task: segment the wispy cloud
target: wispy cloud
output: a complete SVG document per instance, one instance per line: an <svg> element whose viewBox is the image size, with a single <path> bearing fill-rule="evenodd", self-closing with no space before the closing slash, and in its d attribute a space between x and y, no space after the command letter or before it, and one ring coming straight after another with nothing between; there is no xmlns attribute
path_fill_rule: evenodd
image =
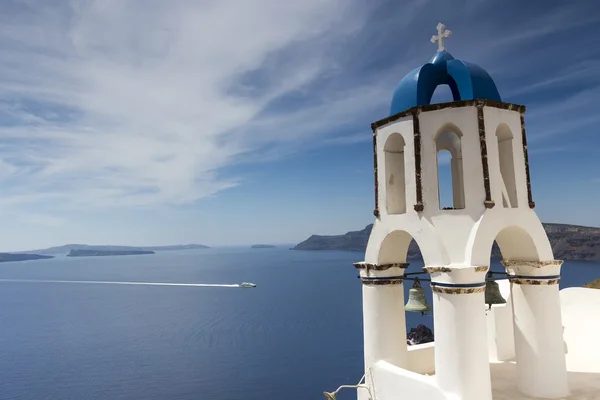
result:
<svg viewBox="0 0 600 400"><path fill-rule="evenodd" d="M428 59L435 48L427 42L438 20L425 7L429 2L413 1L400 5L384 1L366 7L364 2L336 0L289 2L258 0L253 2L176 0L170 1L97 0L49 1L11 0L0 5L0 173L1 205L52 203L66 207L113 206L146 206L189 203L239 184L243 177L223 175L224 168L244 162L266 162L314 146L348 144L371 140L368 123L385 115L394 84L405 72ZM560 85L575 86L591 81L600 84L597 60L571 65L568 59L549 72L539 71L539 65L557 61L544 44L548 36L567 33L598 20L597 15L573 6L532 11L517 17L505 7L466 1L462 10L453 4L436 8L454 34L450 47L455 56L476 62L498 76L501 93L512 100ZM528 135L532 141L599 122L593 111L597 97L595 88L573 90L568 96L551 98L541 107L532 107L527 113ZM566 51L570 45L578 56L585 51L567 41L553 45L556 51ZM532 79L512 81L533 68ZM568 109L577 121L557 117ZM414 37L422 37L423 44L414 45Z"/></svg>
<svg viewBox="0 0 600 400"><path fill-rule="evenodd" d="M37 213L26 213L18 216L23 223L29 224L54 228L62 225L66 222L64 219L47 214Z"/></svg>
<svg viewBox="0 0 600 400"><path fill-rule="evenodd" d="M328 42L361 26L361 19L347 13L353 6L338 0L285 3L269 0L249 2L145 1L106 1L72 1L68 8L61 2L12 1L3 5L0 33L0 112L3 122L0 127L0 179L6 180L19 174L19 179L2 192L5 199L54 195L63 196L69 205L144 205L189 202L235 185L236 179L223 179L216 172L263 144L290 135L283 116L258 118L262 110L284 94L298 90L328 70L330 61L322 51L307 52L307 44L322 41L320 48L325 49ZM293 63L277 60L276 53L297 49ZM245 77L259 71L270 71L264 79L245 82Z"/></svg>

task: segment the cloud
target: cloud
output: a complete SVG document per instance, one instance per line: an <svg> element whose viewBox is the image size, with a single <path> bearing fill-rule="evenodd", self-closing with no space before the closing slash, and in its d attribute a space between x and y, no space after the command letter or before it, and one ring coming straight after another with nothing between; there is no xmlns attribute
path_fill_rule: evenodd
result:
<svg viewBox="0 0 600 400"><path fill-rule="evenodd" d="M61 226L66 222L64 219L50 215L46 214L36 213L28 213L19 215L19 219L24 223L34 225L48 227L53 228Z"/></svg>
<svg viewBox="0 0 600 400"><path fill-rule="evenodd" d="M434 32L438 11L454 34L448 43L455 56L476 62L495 74L502 92L516 98L560 85L572 86L599 77L596 61L572 66L566 61L545 73L535 70L525 83L511 80L548 58L556 61L541 44L548 35L568 33L597 20L596 14L565 7L515 15L504 11L508 7L466 2L463 9L441 4L434 15L425 7L429 2L413 1L399 6L394 2L381 1L368 6L357 0L313 0L286 2L271 0L241 1L149 0L87 0L57 1L11 0L0 4L0 175L1 204L5 206L32 205L50 202L65 209L95 206L144 206L190 203L242 183L244 177L225 174L226 168L241 164L273 161L304 149L370 141L369 123L385 116L393 87L403 74L429 58L436 47L427 42ZM556 97L527 111L528 136L532 142L575 127L557 116L566 108L571 110L581 128L598 121L583 104L597 104L595 92L576 90L569 96ZM570 40L555 44L556 51L572 50L579 57L583 51ZM422 38L418 45L408 38ZM513 23L507 35L506 21ZM481 18L485 13L499 18Z"/></svg>
<svg viewBox="0 0 600 400"><path fill-rule="evenodd" d="M0 113L4 122L0 127L0 177L6 203L13 199L62 197L66 206L179 204L193 201L237 184L237 179L220 177L217 171L253 152L262 145L285 138L291 140L311 128L287 130L284 116L258 118L261 112L284 94L300 89L328 70L330 61L322 51L307 51L309 45L321 41L320 49L325 49L329 41L360 27L361 21L349 14L353 4L337 0L285 3L269 0L251 2L178 0L169 2L150 0L142 3L124 0L95 1L49 2L14 1L1 6L0 48L3 54L0 64ZM270 73L262 81L245 79L258 71ZM275 56L282 52L294 54L293 63Z"/></svg>

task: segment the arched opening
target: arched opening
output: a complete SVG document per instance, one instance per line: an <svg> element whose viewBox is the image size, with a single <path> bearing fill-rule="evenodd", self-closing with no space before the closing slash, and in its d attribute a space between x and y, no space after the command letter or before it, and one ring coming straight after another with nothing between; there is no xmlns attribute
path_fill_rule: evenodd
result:
<svg viewBox="0 0 600 400"><path fill-rule="evenodd" d="M452 155L448 150L440 150L437 154L438 178L438 191L439 195L440 209L453 209L453 203L452 173L451 163Z"/></svg>
<svg viewBox="0 0 600 400"><path fill-rule="evenodd" d="M427 315L423 315L419 312L405 312L406 334L406 343L408 347L408 361L407 368L414 372L424 374L432 374L435 370L435 359L433 338L434 330L432 310ZM403 282L404 288L404 305L409 301L410 291L414 284L414 273L421 272L424 265L423 256L417 243L407 231L394 231L387 235L380 247L378 264L399 263L409 263L409 267L405 270L405 274L409 274L407 279ZM433 295L427 281L421 281L426 300L429 306L433 306ZM418 344L429 344L425 346L412 346ZM418 275L423 278L430 278L426 275ZM400 336L397 340L403 340Z"/></svg>
<svg viewBox="0 0 600 400"><path fill-rule="evenodd" d="M393 133L387 140L384 147L385 159L386 191L386 210L388 214L402 214L406 212L406 191L405 168L405 156L404 158L405 143L404 138L399 133Z"/></svg>
<svg viewBox="0 0 600 400"><path fill-rule="evenodd" d="M452 91L450 86L447 84L441 84L436 87L431 97L429 104L434 104L452 102L460 99L456 99Z"/></svg>
<svg viewBox="0 0 600 400"><path fill-rule="evenodd" d="M413 253L409 254L409 247L414 241L413 249L416 243L408 232L400 230L396 230L387 235L381 244L378 255L378 264L406 263L408 257L415 256L419 257L420 253L416 254Z"/></svg>
<svg viewBox="0 0 600 400"><path fill-rule="evenodd" d="M436 164L438 188L439 209L465 209L464 181L462 154L462 146L461 139L462 135L458 129L454 127L450 127L440 130L436 136L435 142L436 146ZM445 196L441 193L450 193Z"/></svg>
<svg viewBox="0 0 600 400"><path fill-rule="evenodd" d="M530 234L524 229L518 226L508 226L501 230L496 236L491 248L490 257L490 270L496 272L502 272L506 269L501 263L502 260L510 260L535 261L539 260L539 254L535 243ZM510 294L510 286L508 280L498 280L502 295L506 299Z"/></svg>
<svg viewBox="0 0 600 400"><path fill-rule="evenodd" d="M508 260L539 261L539 256L537 248L530 234L523 228L516 226L508 226L501 230L496 236L495 241L497 243L500 254L503 259Z"/></svg>
<svg viewBox="0 0 600 400"><path fill-rule="evenodd" d="M502 196L502 203L505 208L514 208L518 207L518 202L514 160L513 151L513 135L512 133L506 124L501 124L496 131L496 135L498 143L500 175L501 180L500 184Z"/></svg>
<svg viewBox="0 0 600 400"><path fill-rule="evenodd" d="M492 275L498 285L498 291L500 295L506 302L502 304L492 304L486 314L488 348L490 360L499 362L514 359L515 351L514 320L511 285L510 281L504 276L505 268L501 263L502 260L521 260L534 261L539 260L538 250L530 234L523 228L516 226L508 226L501 230L497 235L491 247L490 262L490 271L497 273ZM491 298L495 297L486 293Z"/></svg>

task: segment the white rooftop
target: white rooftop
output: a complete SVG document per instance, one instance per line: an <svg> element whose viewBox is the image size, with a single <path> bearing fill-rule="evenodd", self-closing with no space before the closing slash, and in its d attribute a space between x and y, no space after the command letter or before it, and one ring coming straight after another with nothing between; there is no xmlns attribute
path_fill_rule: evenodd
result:
<svg viewBox="0 0 600 400"><path fill-rule="evenodd" d="M600 400L600 346L596 343L600 337L600 290L583 288L567 288L560 291L560 301L564 327L563 334L569 388L570 394L561 400ZM405 398L421 398L431 400L454 400L459 398L439 391L435 369L435 341L408 347L408 365L406 370L382 360L374 365L372 375L366 378L373 391L374 399L396 398L397 393L402 393ZM487 316L488 322L488 336L492 338L489 342L490 371L493 400L533 400L518 390L518 374L512 333L513 327L511 322L512 307L508 282L504 281L500 285L501 292L507 300L506 305L494 306ZM369 398L365 389L359 389L359 400L365 400Z"/></svg>
<svg viewBox="0 0 600 400"><path fill-rule="evenodd" d="M520 393L517 387L517 372L515 362L504 362L500 363L491 363L492 390L492 395L494 400L507 400L534 399ZM568 375L569 384L571 391L570 396L563 398L571 400L585 400L600 399L600 373L570 372L569 370Z"/></svg>

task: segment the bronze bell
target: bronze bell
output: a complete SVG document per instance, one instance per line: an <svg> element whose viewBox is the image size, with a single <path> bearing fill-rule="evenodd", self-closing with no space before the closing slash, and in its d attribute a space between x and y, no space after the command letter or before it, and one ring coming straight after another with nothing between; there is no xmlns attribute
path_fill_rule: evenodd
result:
<svg viewBox="0 0 600 400"><path fill-rule="evenodd" d="M488 309L491 309L491 306L495 304L506 304L506 300L502 296L500 292L498 283L492 280L492 276L491 272L488 272L487 277L485 291L485 304L489 305Z"/></svg>
<svg viewBox="0 0 600 400"><path fill-rule="evenodd" d="M421 287L420 282L418 277L416 277L413 286L409 291L409 297L407 302L405 306L405 311L412 312L420 312L423 314L427 311L431 310L427 302L424 289Z"/></svg>

